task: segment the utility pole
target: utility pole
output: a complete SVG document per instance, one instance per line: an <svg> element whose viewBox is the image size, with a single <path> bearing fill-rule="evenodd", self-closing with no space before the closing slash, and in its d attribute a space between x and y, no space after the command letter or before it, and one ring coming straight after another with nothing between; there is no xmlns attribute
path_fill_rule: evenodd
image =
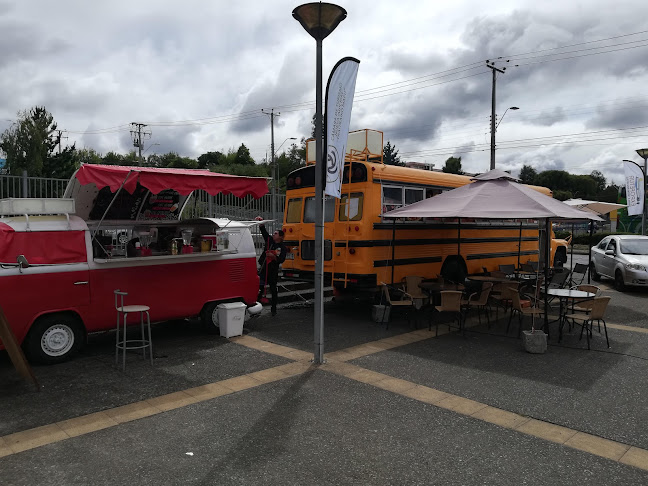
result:
<svg viewBox="0 0 648 486"><path fill-rule="evenodd" d="M492 97L491 120L491 132L490 155L490 170L495 169L495 157L496 123L496 76L498 72L504 74L506 67L500 69L495 66L495 61L486 60L486 65L492 72Z"/></svg>
<svg viewBox="0 0 648 486"><path fill-rule="evenodd" d="M64 137L64 139L68 139L68 137L67 136L63 137L62 134L65 131L61 130L57 130L56 129L57 135L58 133L56 142L58 145L58 153L61 154L61 141Z"/></svg>
<svg viewBox="0 0 648 486"><path fill-rule="evenodd" d="M278 224L277 217L278 219L277 202L277 196L278 176L276 162L274 143L274 118L281 115L278 113L274 114L274 107L269 112L263 109L261 110L263 114L269 115L271 124L271 154L272 174L273 180L272 203L272 217L274 221L273 228L281 228L282 224Z"/></svg>
<svg viewBox="0 0 648 486"><path fill-rule="evenodd" d="M130 131L133 141L133 145L139 149L138 165L143 165L142 154L142 149L144 144L143 139L151 137L151 131L142 131L148 125L141 123L135 122L131 122L132 130Z"/></svg>

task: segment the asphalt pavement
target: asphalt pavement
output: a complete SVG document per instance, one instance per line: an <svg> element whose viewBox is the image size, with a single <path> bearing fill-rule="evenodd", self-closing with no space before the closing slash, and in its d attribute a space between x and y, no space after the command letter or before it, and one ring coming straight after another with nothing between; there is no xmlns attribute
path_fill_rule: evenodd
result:
<svg viewBox="0 0 648 486"><path fill-rule="evenodd" d="M613 297L608 321L611 349L605 346L605 336L595 331L590 352L577 329L567 330L559 343L554 323L547 353L531 356L519 345L516 326L507 334L508 315L490 324L471 321L465 337L453 332L434 337L426 331L415 331L402 317L396 316L388 329L369 320L370 308L361 302L326 306L326 351L331 363L323 367L309 366L308 359L313 350L313 308L282 309L275 319L265 314L249 322L244 339L228 339L205 334L198 323L181 321L154 325L155 362L153 368L137 354L128 356L126 374L114 368L114 334L94 334L82 355L63 365L34 367L43 389L37 394L16 376L5 355L0 354L0 476L7 485L144 484L451 484L648 484L648 391L644 378L648 373L648 292L618 293L602 282L603 292ZM424 318L419 327L428 329Z"/></svg>

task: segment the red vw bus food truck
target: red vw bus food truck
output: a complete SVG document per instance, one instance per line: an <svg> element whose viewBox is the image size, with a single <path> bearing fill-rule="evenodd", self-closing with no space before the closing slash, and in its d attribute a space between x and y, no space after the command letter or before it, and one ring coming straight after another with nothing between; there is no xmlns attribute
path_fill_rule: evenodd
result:
<svg viewBox="0 0 648 486"><path fill-rule="evenodd" d="M255 222L240 222L214 218L181 220L182 211L194 190L202 189L213 195L220 193L259 198L268 192L266 179L215 174L209 171L92 165L86 164L77 171L70 181L63 199L7 199L0 201L0 304L16 337L31 360L53 364L68 359L85 343L87 333L115 328L116 316L113 291L117 289L128 292L127 303L148 304L152 322L199 316L210 326L217 324L216 305L225 302L240 301L255 307L258 287L255 250L250 228Z"/></svg>

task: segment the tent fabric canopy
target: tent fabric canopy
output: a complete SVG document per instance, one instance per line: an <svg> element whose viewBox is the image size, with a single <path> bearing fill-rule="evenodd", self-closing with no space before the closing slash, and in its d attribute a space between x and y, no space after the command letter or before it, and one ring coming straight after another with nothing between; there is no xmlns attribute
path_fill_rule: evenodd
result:
<svg viewBox="0 0 648 486"><path fill-rule="evenodd" d="M602 215L607 214L617 209L623 208L628 206L622 204L612 203L606 202L577 199L570 199L563 202L568 205L584 211L588 211L597 214Z"/></svg>
<svg viewBox="0 0 648 486"><path fill-rule="evenodd" d="M509 174L495 170L480 176L474 182L441 194L383 214L383 218L459 218L482 219L535 219L586 220L603 221L600 217L592 213L579 210L541 193L528 186L513 182Z"/></svg>
<svg viewBox="0 0 648 486"><path fill-rule="evenodd" d="M83 164L76 173L76 177L81 185L93 183L100 189L108 186L112 192L116 192L123 184L123 189L132 194L135 190L138 183L155 194L167 189L172 189L185 196L196 190L203 190L211 195L224 194L232 194L238 197L250 195L258 199L269 192L266 178L256 177L246 177L215 173L205 170L120 166L114 166L94 164Z"/></svg>

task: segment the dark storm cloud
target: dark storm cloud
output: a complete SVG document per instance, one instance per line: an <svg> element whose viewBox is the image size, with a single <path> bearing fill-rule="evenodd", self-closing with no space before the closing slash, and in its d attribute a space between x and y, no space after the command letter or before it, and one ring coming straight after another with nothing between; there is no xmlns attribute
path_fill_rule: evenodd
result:
<svg viewBox="0 0 648 486"><path fill-rule="evenodd" d="M241 134L256 132L270 126L266 116L256 116L254 112L260 113L260 107L267 107L268 111L271 107L280 107L284 105L292 105L308 98L312 89L312 81L310 73L306 74L300 65L292 61L294 57L289 53L285 58L276 80L264 80L258 83L247 96L240 112L244 118L234 122L230 126L229 130L234 133Z"/></svg>
<svg viewBox="0 0 648 486"><path fill-rule="evenodd" d="M586 122L586 128L590 129L611 128L627 128L644 126L648 126L648 102L637 100L631 106L627 106L620 110L618 106L602 105L597 108L595 116Z"/></svg>
<svg viewBox="0 0 648 486"><path fill-rule="evenodd" d="M388 52L384 65L384 70L396 71L407 76L412 75L416 75L423 72L434 72L443 70L447 64L447 60L445 56L436 52L431 52L426 55L407 51L400 47L397 49L393 49Z"/></svg>
<svg viewBox="0 0 648 486"><path fill-rule="evenodd" d="M0 32L2 36L2 49L0 49L0 69L4 68L17 61L29 61L60 53L68 48L69 44L60 39L50 38L28 24L13 20L0 18ZM2 13L0 3L0 14Z"/></svg>
<svg viewBox="0 0 648 486"><path fill-rule="evenodd" d="M565 116L564 109L561 107L556 107L551 110L541 111L537 116L527 117L524 120L528 123L536 125L545 126L551 126L564 120Z"/></svg>

